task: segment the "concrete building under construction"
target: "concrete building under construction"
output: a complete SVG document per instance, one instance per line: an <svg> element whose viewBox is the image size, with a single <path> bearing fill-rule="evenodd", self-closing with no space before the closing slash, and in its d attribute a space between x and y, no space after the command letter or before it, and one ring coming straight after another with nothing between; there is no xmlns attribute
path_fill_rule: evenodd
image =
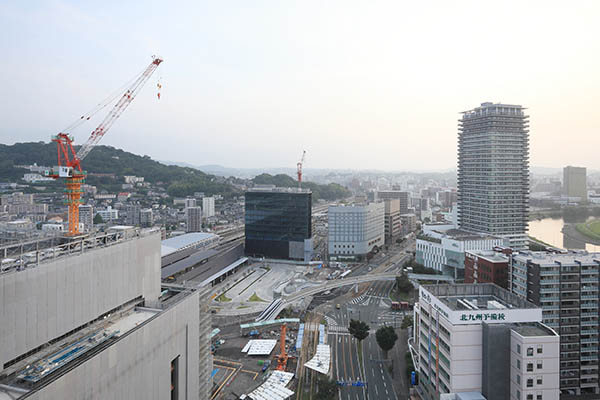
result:
<svg viewBox="0 0 600 400"><path fill-rule="evenodd" d="M143 230L121 227L112 232L96 236L83 236L44 248L44 242L27 243L1 248L2 268L0 277L0 399L55 399L59 398L116 399L209 399L211 363L209 345L210 321L206 294L194 289L172 285L161 285L160 277L161 259L161 238L159 230Z"/></svg>

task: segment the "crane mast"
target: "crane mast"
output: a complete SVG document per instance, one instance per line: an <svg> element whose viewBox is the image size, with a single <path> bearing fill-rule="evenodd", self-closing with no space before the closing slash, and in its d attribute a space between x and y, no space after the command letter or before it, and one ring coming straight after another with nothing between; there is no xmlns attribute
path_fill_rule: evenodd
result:
<svg viewBox="0 0 600 400"><path fill-rule="evenodd" d="M301 188L302 176L302 171L303 165L305 158L306 151L304 149L302 155L302 156L300 161L297 164L297 169L298 185L299 189Z"/></svg>
<svg viewBox="0 0 600 400"><path fill-rule="evenodd" d="M93 132L76 154L73 146L74 138L66 132L61 132L51 139L57 143L58 167L50 175L53 179L66 178L66 203L68 207L68 235L73 236L79 234L79 206L81 202L81 186L85 181L86 174L81 167L81 162L101 139L129 105L153 73L164 60L159 57L153 57L152 61L127 89L107 115ZM74 127L82 121L89 120L90 116L83 116L70 126ZM93 112L99 111L102 107Z"/></svg>

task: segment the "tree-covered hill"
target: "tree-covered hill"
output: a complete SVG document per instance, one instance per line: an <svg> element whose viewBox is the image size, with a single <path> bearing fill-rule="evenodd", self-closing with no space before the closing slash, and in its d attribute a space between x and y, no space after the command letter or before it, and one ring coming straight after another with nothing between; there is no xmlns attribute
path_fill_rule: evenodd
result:
<svg viewBox="0 0 600 400"><path fill-rule="evenodd" d="M221 178L206 174L196 169L174 166L168 166L153 160L148 156L141 156L108 146L97 146L89 154L82 163L83 168L89 173L103 173L114 174L120 177L124 175L132 175L144 177L146 181L153 183L162 182L170 195L175 197L191 195L195 192L204 192L209 195L220 194L227 196L233 194L236 190L230 185L223 182ZM28 171L15 167L19 165L27 165L35 163L42 166L55 166L57 162L57 152L55 143L34 142L36 143L17 143L13 145L0 145L0 181L18 181ZM110 179L88 176L87 183L100 186L111 184ZM121 180L113 183L122 183Z"/></svg>
<svg viewBox="0 0 600 400"><path fill-rule="evenodd" d="M310 189L312 191L314 199L321 199L330 201L345 198L351 195L350 191L344 187L336 183L332 183L325 185L318 184L311 182L302 182L302 187ZM256 184L270 184L279 187L296 187L298 184L296 180L288 175L284 174L273 175L267 174L262 174L255 177L252 181Z"/></svg>

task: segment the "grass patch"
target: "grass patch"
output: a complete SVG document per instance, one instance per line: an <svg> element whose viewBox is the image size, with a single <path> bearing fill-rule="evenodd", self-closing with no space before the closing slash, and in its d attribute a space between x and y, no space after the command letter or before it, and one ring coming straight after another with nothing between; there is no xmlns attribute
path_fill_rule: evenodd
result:
<svg viewBox="0 0 600 400"><path fill-rule="evenodd" d="M583 235L595 240L600 240L600 219L595 219L593 220L582 223L579 223L575 225L576 230Z"/></svg>
<svg viewBox="0 0 600 400"><path fill-rule="evenodd" d="M222 293L221 295L216 298L216 301L223 302L229 302L233 300L229 298L224 294L226 293Z"/></svg>
<svg viewBox="0 0 600 400"><path fill-rule="evenodd" d="M252 296L250 297L248 301L253 302L267 302L261 298L254 292Z"/></svg>
<svg viewBox="0 0 600 400"><path fill-rule="evenodd" d="M238 309L245 309L250 307L247 305L241 305L236 308Z"/></svg>

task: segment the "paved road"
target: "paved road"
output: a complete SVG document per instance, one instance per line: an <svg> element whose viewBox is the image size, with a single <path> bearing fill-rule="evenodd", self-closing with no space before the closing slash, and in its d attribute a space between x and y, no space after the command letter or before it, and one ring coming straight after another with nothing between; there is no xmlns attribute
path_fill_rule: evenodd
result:
<svg viewBox="0 0 600 400"><path fill-rule="evenodd" d="M388 358L394 359L394 375L388 370L390 362L383 362L384 355L376 341L375 332L379 327L385 325L400 326L403 316L401 312L394 312L390 310L389 292L393 286L393 282L374 282L365 293L345 304L341 304L339 310L332 306L326 317L330 334L329 340L333 344L334 370L334 377L339 380L354 376L359 373L355 378L368 383L367 387L364 393L357 387L342 388L339 395L342 400L366 399L373 400L391 400L407 398L408 392L404 375L404 354L406 350L406 334L397 330L399 337L395 347L389 352ZM370 324L371 332L368 338L363 341L364 375L358 370L357 345L355 341L347 332L350 319L360 319Z"/></svg>

